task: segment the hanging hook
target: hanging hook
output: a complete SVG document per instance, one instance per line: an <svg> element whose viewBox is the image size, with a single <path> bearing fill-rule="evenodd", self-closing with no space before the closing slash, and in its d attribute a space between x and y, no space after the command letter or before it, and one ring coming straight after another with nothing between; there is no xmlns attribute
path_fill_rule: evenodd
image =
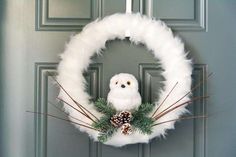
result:
<svg viewBox="0 0 236 157"><path fill-rule="evenodd" d="M132 0L126 0L126 13L132 13Z"/></svg>
<svg viewBox="0 0 236 157"><path fill-rule="evenodd" d="M126 14L128 14L132 13L132 0L126 0ZM130 37L130 30L126 30L125 35L125 37L129 39Z"/></svg>

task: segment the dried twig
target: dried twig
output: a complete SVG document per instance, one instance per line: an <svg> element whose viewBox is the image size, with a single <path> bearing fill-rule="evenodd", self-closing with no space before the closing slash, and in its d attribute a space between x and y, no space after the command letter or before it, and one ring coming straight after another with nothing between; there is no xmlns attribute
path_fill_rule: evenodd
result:
<svg viewBox="0 0 236 157"><path fill-rule="evenodd" d="M161 113L163 114L160 114L153 118L156 120L160 118L170 112L173 111L178 108L184 105L192 102L196 100L204 99L205 98L209 98L209 96L202 96L200 97L195 97L188 101L182 103L168 110L168 108L164 110L165 111Z"/></svg>
<svg viewBox="0 0 236 157"><path fill-rule="evenodd" d="M84 127L90 129L97 131L101 131L97 129L92 127L91 125L89 126L79 123L66 119L55 116L50 114L38 112L28 111L25 112L32 113L42 115L43 115L57 119L65 121L71 123Z"/></svg>
<svg viewBox="0 0 236 157"><path fill-rule="evenodd" d="M174 119L161 122L154 124L151 126L155 126L170 122L180 120L194 119L199 118L205 118L208 116L202 115L198 116L190 116L178 118Z"/></svg>
<svg viewBox="0 0 236 157"><path fill-rule="evenodd" d="M184 95L184 96L179 99L174 103L165 109L157 115L153 118L155 119L156 117L160 117L158 116L160 115L168 109L175 105L188 95L196 89L204 82L208 79L210 78L210 75L211 77L213 73L210 73L207 78L203 80L198 82L199 83L192 88L191 89L191 90Z"/></svg>
<svg viewBox="0 0 236 157"><path fill-rule="evenodd" d="M170 91L164 99L160 104L161 105L158 105L157 109L155 111L152 115L151 117L154 117L156 113L164 103L169 96L175 88L177 86L178 82L176 82L172 89Z"/></svg>
<svg viewBox="0 0 236 157"><path fill-rule="evenodd" d="M70 115L66 112L60 108L56 105L50 102L48 102L48 103L60 111L65 115L75 120L83 123L87 125L91 125L90 124L83 121Z"/></svg>
<svg viewBox="0 0 236 157"><path fill-rule="evenodd" d="M97 120L100 120L98 118L83 106L76 101L65 89L57 80L57 79L52 76L51 75L52 78L60 87L67 95L68 96L69 96L72 101L80 108L82 112L92 119L89 115L90 114L91 115ZM89 113L88 115L87 112Z"/></svg>
<svg viewBox="0 0 236 157"><path fill-rule="evenodd" d="M64 100L58 97L57 99L58 99L64 103L64 104L69 106L83 115L92 121L95 122L95 120L91 118L91 117L86 114L85 114L70 104Z"/></svg>

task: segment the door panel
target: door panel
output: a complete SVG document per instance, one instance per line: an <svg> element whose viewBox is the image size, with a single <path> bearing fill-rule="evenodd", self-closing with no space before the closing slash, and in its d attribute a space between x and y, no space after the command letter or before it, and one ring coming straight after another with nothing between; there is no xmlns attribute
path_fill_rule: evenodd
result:
<svg viewBox="0 0 236 157"><path fill-rule="evenodd" d="M206 31L207 27L207 0L174 0L176 1L170 0L150 0L150 7L146 8L145 12L150 16L162 19L164 21L173 29L175 30L188 31Z"/></svg>
<svg viewBox="0 0 236 157"><path fill-rule="evenodd" d="M168 146L173 150L168 155L183 156L203 156L205 149L205 120L203 119L188 121L177 125L177 130L173 131L170 131L170 140L166 141L162 140L154 140L149 144L139 144L126 146L122 148L116 148L93 142L86 134L80 132L71 125L62 121L49 118L40 115L36 115L36 151L38 157L49 156L67 156L65 155L75 156L83 154L83 156L93 156L89 153L92 152L94 156L108 157L110 154L114 154L126 156L137 156L144 157L156 155L163 156L167 154L161 149L156 149ZM88 84L88 92L95 98L102 97L106 97L108 90L109 78L116 73L123 72L127 72L135 74L139 81L141 94L144 102L152 102L156 99L156 94L162 86L163 77L161 76L162 68L152 57L147 51L144 46L136 46L127 41L113 41L107 43L107 48L103 54L105 56L95 56L93 60L98 63L91 64L87 74L85 74ZM57 64L49 63L36 63L36 91L37 95L36 104L36 111L55 115L66 118L61 112L50 104L59 104L56 100L58 91L53 82L51 76L56 76L56 70ZM195 65L193 79L198 82L206 78L206 66L202 65ZM194 115L201 115L205 114L205 103L203 101L189 108ZM199 90L194 93L194 96L204 96L206 88L204 83ZM188 151L179 151L184 148ZM117 65L113 67L110 65L112 64ZM183 135L185 135L184 140ZM176 147L176 145L181 147Z"/></svg>
<svg viewBox="0 0 236 157"><path fill-rule="evenodd" d="M91 156L91 152L94 152L94 149L98 146L84 133L79 132L75 127L67 122L44 116L40 115L35 115L35 133L36 155L37 157L52 156L76 156L79 154L83 156ZM67 115L62 113L63 108L61 103L58 103L57 97L58 93L58 89L54 82L52 77L56 77L57 71L56 73L57 63L36 63L35 70L36 71L35 76L36 80L35 82L36 86L35 91L36 95L35 104L35 108L36 112L45 113L51 114L62 118L67 119ZM85 75L88 82L88 91L94 99L100 97L101 82L102 64L92 64ZM57 107L54 106L59 106L59 110Z"/></svg>
<svg viewBox="0 0 236 157"><path fill-rule="evenodd" d="M58 91L50 75L56 75L56 68L59 61L58 55L64 50L64 46L74 32L79 32L88 23L99 17L103 17L113 13L125 11L125 0L72 0L68 1L58 0L35 0L30 1L2 0L0 4L0 16L2 23L0 34L1 67L0 92L1 103L0 114L0 156L9 157L55 157L73 156L94 157L122 156L129 157L167 157L171 156L182 157L215 157L226 156L231 157L235 156L236 138L235 134L236 124L230 121L236 118L234 112L236 99L234 95L236 73L234 72L236 53L236 34L234 30L236 26L235 16L236 10L236 2L232 0L137 0L133 0L133 12L138 12L164 20L184 42L189 53L189 57L193 58L194 65L193 78L194 84L206 78L208 70L214 73L212 78L193 93L194 96L211 95L210 101L200 101L188 107L192 114L197 115L206 114L210 116L205 120L201 119L182 121L176 124L176 129L168 131L167 139L161 138L154 139L148 144L138 144L117 148L94 142L84 133L80 132L68 123L44 116L28 114L25 110L44 112L66 118L61 112L50 103L61 105L56 99ZM162 87L161 65L143 45L135 45L126 40L108 41L102 56L93 56L94 62L85 74L88 84L88 91L94 99L100 97L107 97L109 80L114 73L125 72L132 73L138 78L143 102L153 102L156 94Z"/></svg>

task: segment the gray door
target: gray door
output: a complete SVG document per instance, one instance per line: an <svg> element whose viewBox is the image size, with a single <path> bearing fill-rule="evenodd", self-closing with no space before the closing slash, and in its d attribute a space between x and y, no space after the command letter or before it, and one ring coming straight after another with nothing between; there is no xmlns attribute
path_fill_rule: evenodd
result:
<svg viewBox="0 0 236 157"><path fill-rule="evenodd" d="M236 126L235 120L236 102L235 92L236 86L235 80L236 76L235 68L236 50L236 0L133 0L133 12L138 12L164 20L186 44L186 49L190 51L189 56L193 58L194 64L194 83L205 78L209 72L214 72L213 77L196 91L193 95L204 95L208 94L212 97L207 101L202 101L188 107L194 115L205 114L210 115L206 120L202 119L183 121L177 124L175 130L169 130L166 139L160 138L152 140L149 144L139 144L131 145L120 148L116 148L91 141L86 134L81 133L70 124L58 120L26 113L26 110L45 112L64 117L62 113L49 104L48 101L55 103L58 90L53 83L47 72L56 75L56 68L59 61L58 55L63 52L65 43L69 40L70 35L81 30L85 25L98 17L103 17L113 13L125 11L125 0L0 0L0 16L1 20L0 43L1 60L0 81L0 157L107 157L111 156L140 157L220 157L224 156L231 157L236 156ZM141 93L143 100L153 102L155 93L162 87L160 82L162 81L160 64L157 63L143 45L133 45L127 40L124 41L111 41L107 43L107 47L102 56L94 56L94 62L85 74L89 85L88 90L94 98L105 97L108 92L108 83L111 76L116 73L127 72L134 74L139 80ZM118 66L110 66L113 64Z"/></svg>

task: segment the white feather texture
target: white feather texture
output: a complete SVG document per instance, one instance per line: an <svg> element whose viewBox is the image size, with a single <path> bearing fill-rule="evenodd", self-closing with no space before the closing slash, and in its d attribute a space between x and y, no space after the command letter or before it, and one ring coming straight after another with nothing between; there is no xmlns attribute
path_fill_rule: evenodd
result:
<svg viewBox="0 0 236 157"><path fill-rule="evenodd" d="M162 106L158 111L157 114L159 113L175 102L189 91L191 87L191 80L192 68L191 61L186 58L186 54L184 49L184 45L179 38L174 36L171 30L160 20L155 20L139 14L114 14L101 20L97 20L87 25L82 32L74 36L69 43L68 43L64 52L61 56L61 61L58 68L58 80L71 96L91 112L98 117L102 116L95 110L93 103L89 101L90 97L86 91L86 84L83 73L88 67L91 62L91 57L96 53L100 53L100 50L105 48L105 41L117 39L124 39L126 30L130 30L130 40L136 44L141 43L145 44L155 58L159 59L164 70L162 74L165 79L163 89L159 94L159 99L156 103L156 109L177 81L178 85ZM116 146L122 146L127 144L140 143L146 143L153 138L161 135L165 135L167 129L174 129L174 122L170 122L154 127L152 135L146 135L136 132L128 136L123 135L119 131L112 136L105 144ZM185 106L183 106L174 111L169 113L156 121L160 122L172 119L179 118L179 116L186 112ZM92 124L92 121L88 119L65 104L65 108L71 116L81 119L87 123ZM86 132L97 142L98 132L87 128L76 126L79 129ZM61 90L59 96L61 98L71 104L74 102ZM189 100L188 95L177 104L179 104ZM132 107L137 107L137 105L133 105ZM137 104L133 102L129 104ZM73 107L77 107L75 103ZM109 98L108 100L115 101Z"/></svg>

